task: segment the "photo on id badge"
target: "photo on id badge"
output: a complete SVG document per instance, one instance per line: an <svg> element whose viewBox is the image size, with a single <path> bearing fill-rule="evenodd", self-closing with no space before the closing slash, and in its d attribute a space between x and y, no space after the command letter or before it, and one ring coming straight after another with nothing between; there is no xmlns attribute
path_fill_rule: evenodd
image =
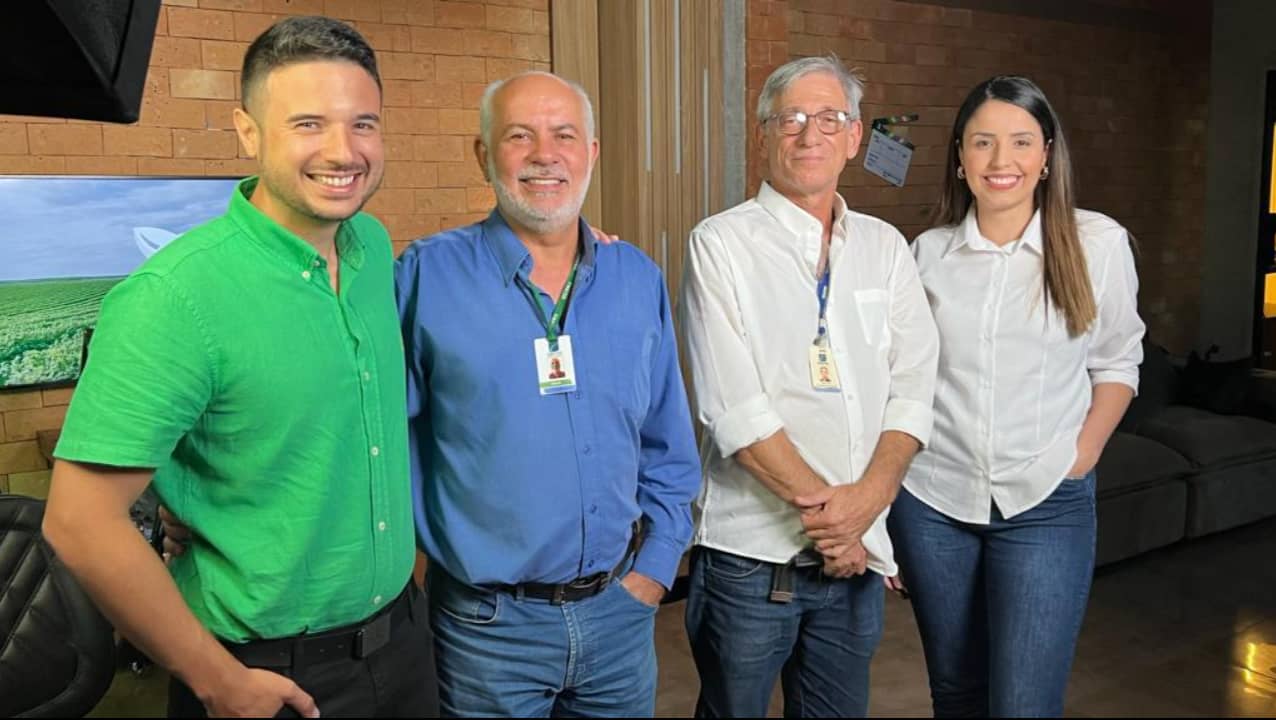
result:
<svg viewBox="0 0 1276 720"><path fill-rule="evenodd" d="M835 363L829 350L821 345L813 345L810 350L810 366L812 385L817 391L838 391L840 387Z"/></svg>
<svg viewBox="0 0 1276 720"><path fill-rule="evenodd" d="M556 349L551 348L547 339L539 338L534 341L539 391L543 395L557 394L574 390L576 386L574 365L570 337L565 335L557 336Z"/></svg>

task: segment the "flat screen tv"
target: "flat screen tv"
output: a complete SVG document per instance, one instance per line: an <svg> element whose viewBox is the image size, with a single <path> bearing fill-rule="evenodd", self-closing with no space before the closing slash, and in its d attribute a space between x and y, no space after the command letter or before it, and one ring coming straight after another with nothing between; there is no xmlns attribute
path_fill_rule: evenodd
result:
<svg viewBox="0 0 1276 720"><path fill-rule="evenodd" d="M102 301L108 290L181 232L224 213L238 177L0 176L0 388L67 385L80 376L89 339Z"/></svg>

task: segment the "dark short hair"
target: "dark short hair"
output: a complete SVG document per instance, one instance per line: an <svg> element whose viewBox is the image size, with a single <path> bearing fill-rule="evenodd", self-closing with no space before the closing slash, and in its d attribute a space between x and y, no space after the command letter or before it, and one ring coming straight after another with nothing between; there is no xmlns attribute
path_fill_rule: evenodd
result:
<svg viewBox="0 0 1276 720"><path fill-rule="evenodd" d="M337 60L353 62L363 68L376 81L378 88L382 87L374 52L363 37L351 26L330 18L318 16L295 16L278 21L254 40L245 53L241 78L241 99L246 108L255 88L274 70L295 63L320 60Z"/></svg>

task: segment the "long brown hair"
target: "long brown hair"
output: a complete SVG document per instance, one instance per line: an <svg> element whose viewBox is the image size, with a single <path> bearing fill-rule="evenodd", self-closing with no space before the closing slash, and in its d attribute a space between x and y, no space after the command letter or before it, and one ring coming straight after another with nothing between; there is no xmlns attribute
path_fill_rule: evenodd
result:
<svg viewBox="0 0 1276 720"><path fill-rule="evenodd" d="M1057 115L1039 87L1026 78L1015 76L998 76L982 82L971 91L959 109L952 129L942 193L933 218L935 225L952 226L962 222L975 200L967 183L955 174L960 164L959 151L964 130L970 118L984 102L993 99L1009 103L1026 110L1040 124L1047 147L1048 176L1038 182L1034 192L1034 204L1041 212L1044 259L1043 288L1047 309L1052 304L1064 315L1069 335L1075 337L1084 334L1094 322L1097 312L1084 252L1077 232L1072 171L1067 143Z"/></svg>

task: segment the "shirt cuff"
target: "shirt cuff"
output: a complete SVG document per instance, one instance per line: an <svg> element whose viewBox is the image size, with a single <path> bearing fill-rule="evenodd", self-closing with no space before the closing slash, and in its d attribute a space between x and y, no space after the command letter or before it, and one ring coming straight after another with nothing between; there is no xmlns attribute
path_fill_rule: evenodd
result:
<svg viewBox="0 0 1276 720"><path fill-rule="evenodd" d="M723 457L730 457L740 450L772 435L784 427L780 417L770 409L768 398L763 394L759 394L731 408L710 426L710 431L716 444Z"/></svg>
<svg viewBox="0 0 1276 720"><path fill-rule="evenodd" d="M124 468L157 469L167 462L171 453L164 453L138 445L116 444L76 441L65 437L57 443L52 456L59 460Z"/></svg>
<svg viewBox="0 0 1276 720"><path fill-rule="evenodd" d="M913 437L924 447L928 444L933 424L933 411L931 406L914 400L899 398L894 398L888 401L884 415L882 427L883 431L892 430L905 433Z"/></svg>
<svg viewBox="0 0 1276 720"><path fill-rule="evenodd" d="M1118 383L1123 384L1131 388L1136 395L1138 394L1139 378L1138 370L1103 370L1101 371L1090 371L1091 387L1105 383Z"/></svg>
<svg viewBox="0 0 1276 720"><path fill-rule="evenodd" d="M658 536L647 536L640 547L632 570L658 582L668 590L671 589L685 548L669 539Z"/></svg>

